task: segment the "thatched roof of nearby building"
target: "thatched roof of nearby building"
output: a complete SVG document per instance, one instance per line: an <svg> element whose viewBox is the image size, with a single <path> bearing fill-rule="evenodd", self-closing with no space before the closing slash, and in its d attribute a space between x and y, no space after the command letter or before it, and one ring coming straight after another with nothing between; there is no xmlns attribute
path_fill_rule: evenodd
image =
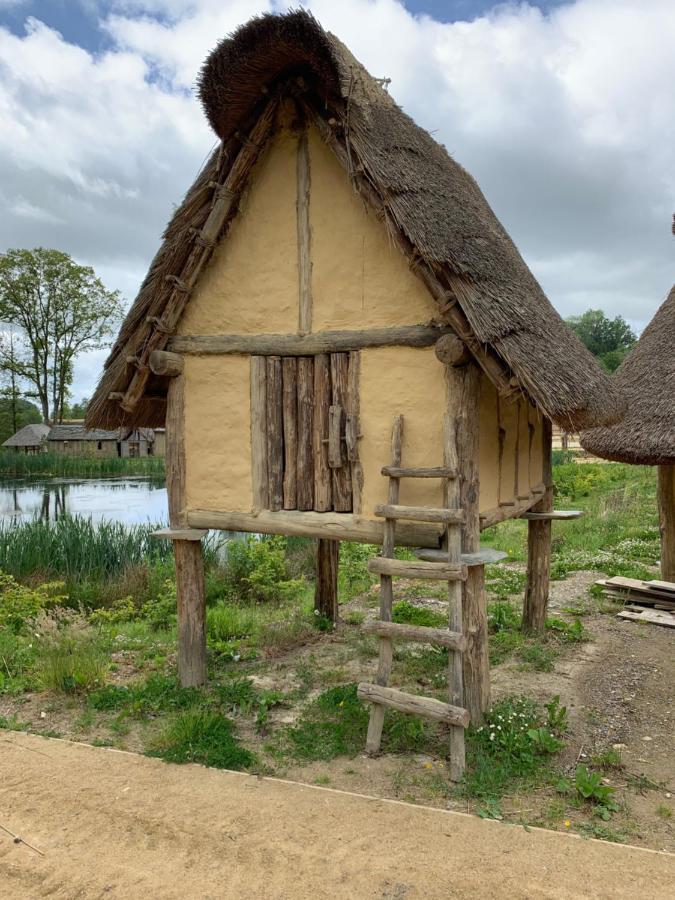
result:
<svg viewBox="0 0 675 900"><path fill-rule="evenodd" d="M106 430L98 428L88 429L83 424L58 424L53 426L49 432L48 441L116 441L120 439L120 434L118 430Z"/></svg>
<svg viewBox="0 0 675 900"><path fill-rule="evenodd" d="M49 426L42 424L30 424L23 427L2 444L3 447L39 447L46 438L50 430Z"/></svg>
<svg viewBox="0 0 675 900"><path fill-rule="evenodd" d="M620 421L609 427L601 427L581 432L581 444L586 450L603 458L632 463L656 465L675 464L675 285L669 295L643 333L637 344L616 372L614 380L627 399L627 411Z"/></svg>
<svg viewBox="0 0 675 900"><path fill-rule="evenodd" d="M147 372L149 350L161 348L175 329L197 273L211 253L213 242L200 231L223 196L232 198L232 210L219 229L218 240L225 235L245 183L238 171L243 153L252 146L251 131L281 90L293 91L304 109L320 119L359 191L377 204L386 227L427 285L430 277L443 286L438 318L452 323L459 316L473 345L529 395L543 412L570 431L616 419L621 401L608 378L555 311L471 176L425 131L416 125L335 36L325 32L308 12L298 11L285 15L265 15L250 21L216 47L202 69L199 84L204 110L221 141L166 228L162 244L120 332L87 415L87 424L107 427L125 424L163 425L167 382Z"/></svg>

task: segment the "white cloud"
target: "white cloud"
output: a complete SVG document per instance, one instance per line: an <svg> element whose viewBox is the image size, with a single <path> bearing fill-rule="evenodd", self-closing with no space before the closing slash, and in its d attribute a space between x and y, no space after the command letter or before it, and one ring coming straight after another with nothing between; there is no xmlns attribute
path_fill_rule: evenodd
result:
<svg viewBox="0 0 675 900"><path fill-rule="evenodd" d="M311 0L307 5L325 26L339 35L374 75L391 77L391 94L473 174L554 303L565 316L595 305L644 325L673 282L671 216L675 208L675 111L671 85L675 82L675 6L671 0L577 0L546 14L526 4L503 4L471 22L441 24L426 16L412 16L397 0ZM0 246L56 246L93 265L111 287L118 287L131 299L157 246L163 226L215 141L191 90L204 57L219 39L253 14L290 5L281 0L113 0L102 24L112 45L98 56L64 41L57 33L32 19L23 38L0 29L0 189L6 212L0 223ZM76 393L89 393L100 361L97 356L78 369Z"/></svg>

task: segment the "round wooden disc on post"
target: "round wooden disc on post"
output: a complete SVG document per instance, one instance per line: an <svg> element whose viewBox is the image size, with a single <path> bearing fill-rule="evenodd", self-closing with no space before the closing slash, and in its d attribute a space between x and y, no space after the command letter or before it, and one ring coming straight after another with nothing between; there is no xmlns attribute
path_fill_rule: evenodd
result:
<svg viewBox="0 0 675 900"><path fill-rule="evenodd" d="M466 365L471 359L471 355L468 349L464 343L460 338L452 334L446 334L439 338L434 347L435 354L439 361L447 365L456 367Z"/></svg>

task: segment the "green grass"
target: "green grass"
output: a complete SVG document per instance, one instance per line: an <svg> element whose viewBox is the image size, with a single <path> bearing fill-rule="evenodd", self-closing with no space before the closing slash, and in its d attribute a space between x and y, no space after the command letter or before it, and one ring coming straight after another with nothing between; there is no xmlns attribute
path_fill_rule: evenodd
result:
<svg viewBox="0 0 675 900"><path fill-rule="evenodd" d="M402 623L426 627L447 627L447 615L443 615L423 607L418 607L405 600L394 604L392 611L392 620L396 623Z"/></svg>
<svg viewBox="0 0 675 900"><path fill-rule="evenodd" d="M149 476L163 479L165 470L163 458L154 457L132 458L108 457L70 456L64 454L46 453L35 455L28 455L4 449L0 451L0 476L55 476L110 477L129 475L134 476Z"/></svg>
<svg viewBox="0 0 675 900"><path fill-rule="evenodd" d="M157 674L152 674L146 680L124 685L108 684L90 693L87 701L93 709L100 711L123 711L132 716L142 718L152 715L185 709L201 703L203 696L201 692L195 688L182 688L175 677Z"/></svg>
<svg viewBox="0 0 675 900"><path fill-rule="evenodd" d="M332 759L338 756L353 757L363 752L369 717L369 707L357 698L357 685L353 683L331 688L321 694L305 708L298 722L281 733L269 749L278 754L286 754L300 762ZM438 739L436 727L421 719L394 712L387 712L382 739L383 752L433 752L444 751Z"/></svg>
<svg viewBox="0 0 675 900"><path fill-rule="evenodd" d="M237 770L250 769L256 762L256 757L252 752L241 746L234 734L234 726L231 720L219 713L206 710L192 710L180 714L166 726L153 742L149 754L173 763L184 763L193 762L212 767Z"/></svg>

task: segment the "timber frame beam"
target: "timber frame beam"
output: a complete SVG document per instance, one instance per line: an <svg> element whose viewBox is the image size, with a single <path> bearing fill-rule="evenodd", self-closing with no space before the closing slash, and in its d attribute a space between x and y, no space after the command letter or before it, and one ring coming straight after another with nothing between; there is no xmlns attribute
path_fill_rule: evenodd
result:
<svg viewBox="0 0 675 900"><path fill-rule="evenodd" d="M389 346L404 346L421 348L434 346L441 336L452 333L452 328L429 325L414 325L367 329L355 331L327 331L308 334L214 335L196 335L174 336L167 344L174 357L180 354L212 355L231 354L261 356L309 356L324 353L353 351L365 348Z"/></svg>

